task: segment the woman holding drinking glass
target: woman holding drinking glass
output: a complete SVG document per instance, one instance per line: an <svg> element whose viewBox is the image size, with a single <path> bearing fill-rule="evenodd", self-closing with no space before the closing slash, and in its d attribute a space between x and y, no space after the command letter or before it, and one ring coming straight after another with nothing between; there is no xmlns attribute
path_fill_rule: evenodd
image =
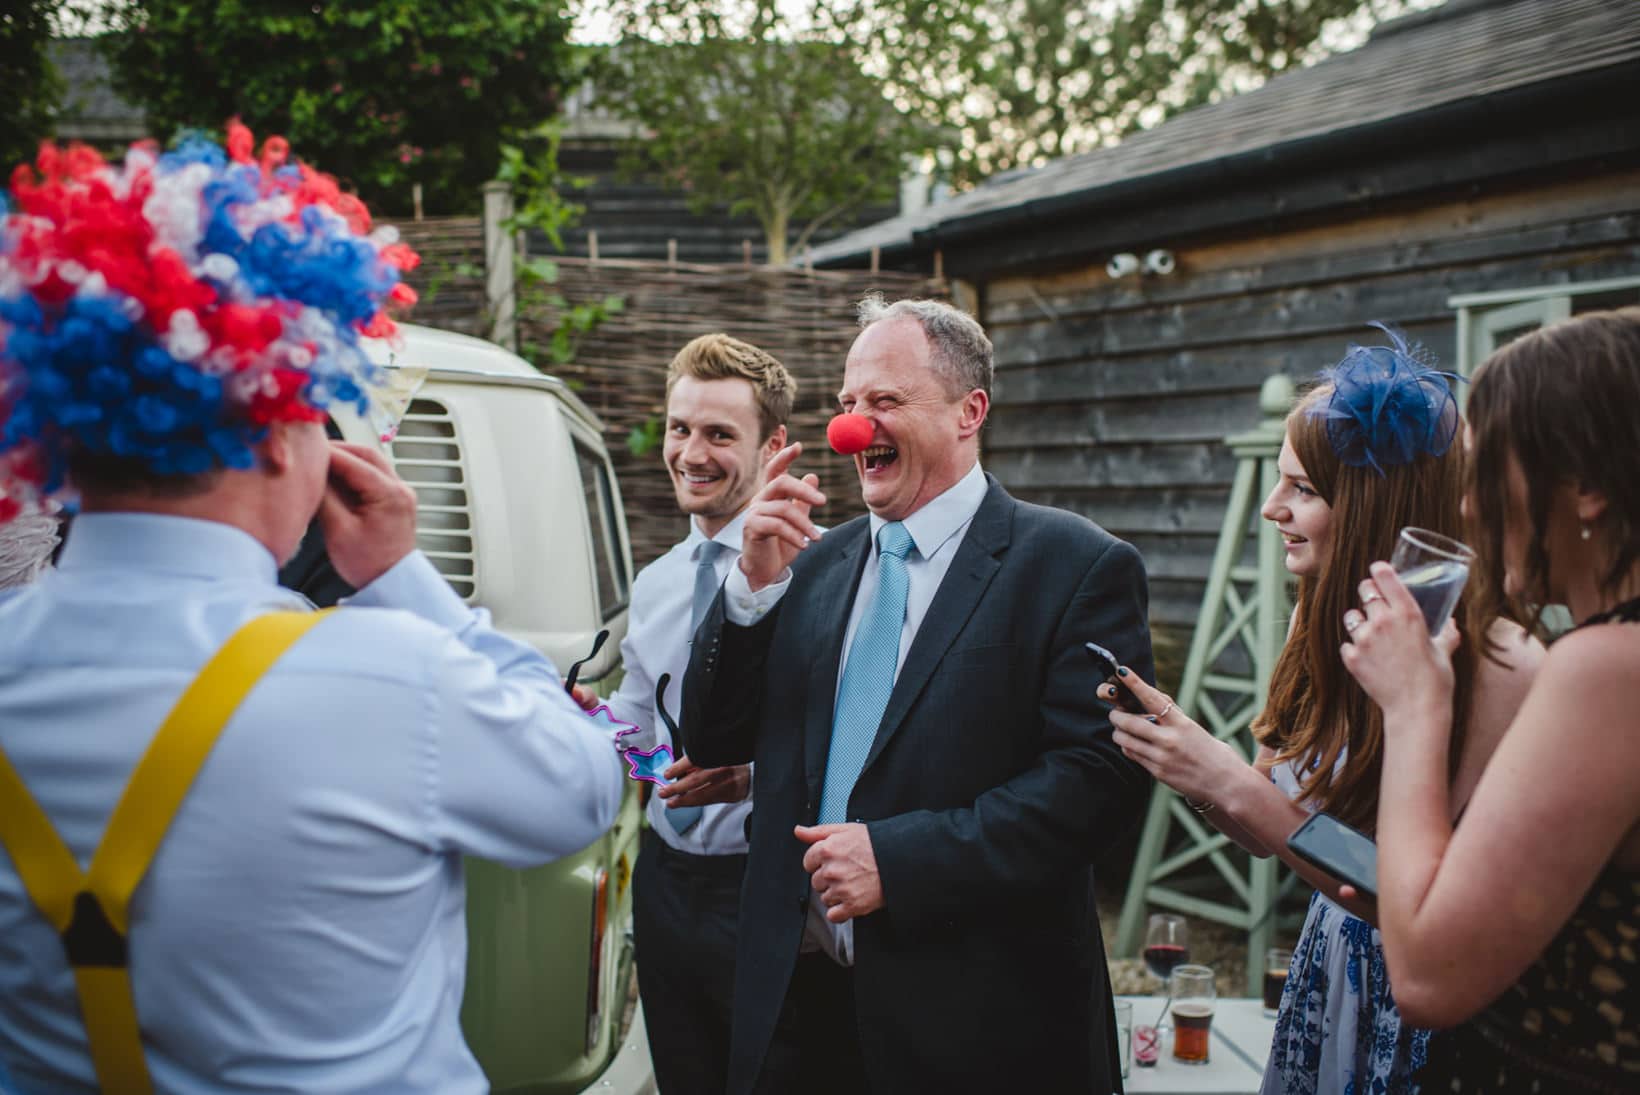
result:
<svg viewBox="0 0 1640 1095"><path fill-rule="evenodd" d="M1378 805L1379 904L1385 949L1399 1001L1415 1020L1440 1027L1469 1019L1450 1036L1452 1052L1427 1073L1425 1093L1630 1093L1640 1090L1640 710L1640 361L1640 308L1582 316L1520 338L1489 357L1476 376L1470 400L1470 515L1478 534L1477 598L1524 615L1545 604L1566 604L1581 624L1555 645L1459 822L1444 781L1456 693L1451 630L1431 642L1411 596L1389 568L1375 564L1347 618L1354 642L1343 647L1344 664L1384 711L1384 777Z"/></svg>
<svg viewBox="0 0 1640 1095"><path fill-rule="evenodd" d="M1323 810L1370 833L1377 814L1383 718L1338 660L1345 634L1343 615L1370 560L1386 557L1403 525L1457 535L1462 484L1461 453L1452 444L1459 419L1447 378L1420 363L1402 340L1392 335L1392 346L1354 347L1291 412L1278 464L1280 480L1261 510L1286 539L1286 567L1300 578L1297 605L1264 710L1253 724L1260 746L1253 764L1178 711L1169 699L1127 672L1121 678L1151 715L1112 713L1118 744L1234 841L1257 856L1277 855L1316 887L1282 998L1262 1090L1267 1095L1416 1092L1415 1074L1430 1054L1430 1034L1402 1022L1390 988L1370 905L1340 898L1339 881L1288 853L1285 840L1313 811ZM1444 777L1455 804L1465 802L1511 713L1524 694L1541 651L1514 626L1480 619L1480 630L1497 648L1499 663L1483 658L1475 643L1461 643L1454 664L1456 724L1463 728Z"/></svg>

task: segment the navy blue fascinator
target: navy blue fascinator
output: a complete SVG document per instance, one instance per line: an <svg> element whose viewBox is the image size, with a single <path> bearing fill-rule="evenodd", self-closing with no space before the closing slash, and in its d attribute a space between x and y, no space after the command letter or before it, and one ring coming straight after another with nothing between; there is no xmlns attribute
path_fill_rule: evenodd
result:
<svg viewBox="0 0 1640 1095"><path fill-rule="evenodd" d="M1387 467L1409 464L1421 455L1439 456L1447 451L1457 434L1459 415L1453 387L1460 378L1452 373L1435 370L1426 360L1427 350L1408 343L1400 333L1375 322L1390 340L1390 346L1352 346L1338 365L1322 371L1319 380L1333 388L1331 398L1314 412L1325 419L1328 439L1342 463L1354 467L1371 467L1381 475Z"/></svg>

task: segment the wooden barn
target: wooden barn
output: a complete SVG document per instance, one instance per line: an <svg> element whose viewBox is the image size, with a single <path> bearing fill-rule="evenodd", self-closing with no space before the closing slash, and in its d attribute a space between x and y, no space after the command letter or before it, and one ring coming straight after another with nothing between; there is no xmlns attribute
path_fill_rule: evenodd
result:
<svg viewBox="0 0 1640 1095"><path fill-rule="evenodd" d="M1140 547L1151 569L1153 622L1183 629L1194 623L1235 463L1222 438L1259 421L1258 386L1275 371L1304 379L1340 357L1350 341L1375 339L1369 320L1396 324L1450 367L1467 371L1502 339L1555 317L1640 299L1640 3L1635 0L1452 0L1444 6L1382 24L1366 44L1234 98L1191 111L1117 145L1002 179L909 217L891 219L814 249L815 266L941 269L996 342L998 373L984 462L1011 490L1024 497L1084 513Z"/></svg>

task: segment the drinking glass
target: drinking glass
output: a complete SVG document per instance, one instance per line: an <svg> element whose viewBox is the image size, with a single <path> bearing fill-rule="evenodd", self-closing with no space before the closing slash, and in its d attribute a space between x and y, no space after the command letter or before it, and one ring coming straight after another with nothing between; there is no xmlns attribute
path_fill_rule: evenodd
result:
<svg viewBox="0 0 1640 1095"><path fill-rule="evenodd" d="M1172 979L1174 1032L1173 1057L1178 1062L1194 1065L1208 1064L1210 1027L1217 1000L1213 969L1200 965L1181 965L1174 970Z"/></svg>
<svg viewBox="0 0 1640 1095"><path fill-rule="evenodd" d="M1133 1028L1132 1055L1135 1066L1142 1068L1156 1067L1159 1055L1159 1032L1155 1026L1139 1025Z"/></svg>
<svg viewBox="0 0 1640 1095"><path fill-rule="evenodd" d="M1189 960L1187 923L1181 915L1155 912L1148 919L1143 954L1144 961L1151 974L1161 979L1168 998L1172 997L1171 976L1176 967ZM1158 1029L1166 1029L1167 1004L1164 1004L1163 1012L1156 1025Z"/></svg>
<svg viewBox="0 0 1640 1095"><path fill-rule="evenodd" d="M1272 1018L1276 1016L1288 977L1292 958L1292 951L1281 948L1271 948L1266 951L1263 978L1262 997L1263 1013L1265 1017Z"/></svg>
<svg viewBox="0 0 1640 1095"><path fill-rule="evenodd" d="M1121 1077L1125 1080L1129 1077L1133 1023L1133 1002L1125 1000L1116 1000L1114 1004L1114 1015Z"/></svg>
<svg viewBox="0 0 1640 1095"><path fill-rule="evenodd" d="M1467 580L1475 552L1461 542L1425 529L1409 527L1401 529L1390 563L1421 608L1430 636L1438 635L1450 617Z"/></svg>

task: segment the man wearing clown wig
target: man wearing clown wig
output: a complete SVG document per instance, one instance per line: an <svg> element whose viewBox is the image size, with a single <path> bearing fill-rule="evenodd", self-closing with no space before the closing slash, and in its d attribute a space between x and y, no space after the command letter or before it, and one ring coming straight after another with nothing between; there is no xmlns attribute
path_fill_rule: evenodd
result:
<svg viewBox="0 0 1640 1095"><path fill-rule="evenodd" d="M462 603L414 546L414 495L375 450L326 441L326 408L366 402L375 373L359 349L360 335L393 337L382 306L414 299L398 278L416 257L331 180L233 123L225 150L197 137L164 154L136 145L116 169L85 148L44 149L35 167L18 169L0 227L0 521L78 497L80 510L55 570L0 604L0 1070L20 1092L482 1092L488 1087L458 1028L466 942L461 855L535 865L585 846L614 821L624 774L611 740L568 699L553 665ZM320 614L274 581L317 513L336 571L359 592L343 608Z"/></svg>

